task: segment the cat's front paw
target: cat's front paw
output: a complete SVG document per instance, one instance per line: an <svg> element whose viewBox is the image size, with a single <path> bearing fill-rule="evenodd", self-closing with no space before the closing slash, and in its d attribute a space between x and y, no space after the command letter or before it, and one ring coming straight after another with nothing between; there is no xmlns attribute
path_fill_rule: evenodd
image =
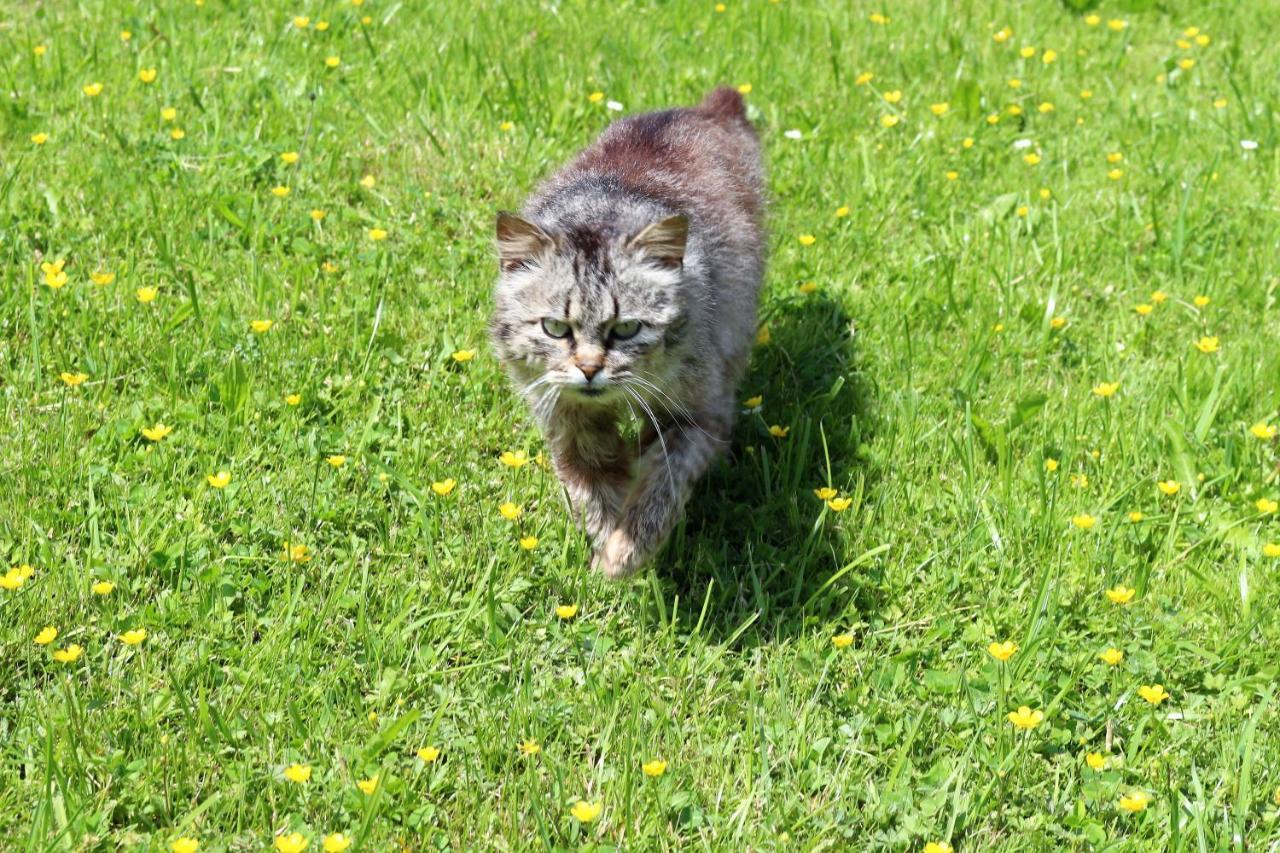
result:
<svg viewBox="0 0 1280 853"><path fill-rule="evenodd" d="M596 554L593 564L601 570L605 577L611 580L620 580L629 576L639 569L643 561L643 555L632 538L623 530L619 529L610 534L601 551Z"/></svg>

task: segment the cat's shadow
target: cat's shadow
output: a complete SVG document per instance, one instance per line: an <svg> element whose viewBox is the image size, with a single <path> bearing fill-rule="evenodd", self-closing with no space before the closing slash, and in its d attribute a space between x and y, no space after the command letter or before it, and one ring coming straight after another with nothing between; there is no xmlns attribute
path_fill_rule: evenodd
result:
<svg viewBox="0 0 1280 853"><path fill-rule="evenodd" d="M668 615L673 600L680 632L695 630L709 639L744 646L773 642L811 630L841 630L878 605L878 563L874 558L842 572L865 548L860 516L875 486L870 467L861 461L876 426L871 385L860 369L853 322L839 303L818 293L782 301L765 320L771 340L757 347L740 397L764 396L758 411L743 411L730 448L698 484L681 523L653 567ZM836 514L813 491L826 485L853 499L847 509ZM780 438L769 431L775 425L788 431Z"/></svg>

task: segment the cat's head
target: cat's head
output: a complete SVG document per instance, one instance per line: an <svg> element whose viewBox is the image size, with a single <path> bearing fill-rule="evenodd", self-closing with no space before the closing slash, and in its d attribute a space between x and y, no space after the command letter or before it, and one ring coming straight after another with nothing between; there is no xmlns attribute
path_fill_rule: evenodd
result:
<svg viewBox="0 0 1280 853"><path fill-rule="evenodd" d="M683 320L682 281L689 222L684 215L671 216L624 233L611 225L576 226L560 232L507 213L499 213L496 228L500 272L491 332L499 356L524 385L537 382L534 397L543 389L560 388L561 398L584 404L612 404L625 398L626 388L644 394L644 385L664 386L677 366L670 350Z"/></svg>

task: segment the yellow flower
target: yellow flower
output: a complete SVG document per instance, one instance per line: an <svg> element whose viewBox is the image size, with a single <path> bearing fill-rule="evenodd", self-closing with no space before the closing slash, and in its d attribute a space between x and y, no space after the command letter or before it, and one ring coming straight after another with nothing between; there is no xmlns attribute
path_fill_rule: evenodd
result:
<svg viewBox="0 0 1280 853"><path fill-rule="evenodd" d="M1220 342L1218 336L1205 336L1194 342L1194 346L1202 353L1209 354L1216 352L1220 349Z"/></svg>
<svg viewBox="0 0 1280 853"><path fill-rule="evenodd" d="M259 334L263 334L272 328L274 321L269 319L260 319L251 321L250 327L253 332Z"/></svg>
<svg viewBox="0 0 1280 853"><path fill-rule="evenodd" d="M836 634L831 638L831 642L834 647L838 649L842 649L847 648L852 645L854 639L852 633Z"/></svg>
<svg viewBox="0 0 1280 853"><path fill-rule="evenodd" d="M377 789L379 781L379 777L375 775L369 778L358 780L356 784L360 791L366 795L372 795Z"/></svg>
<svg viewBox="0 0 1280 853"><path fill-rule="evenodd" d="M300 29L304 29L308 27L310 23L309 17L303 16L298 16L293 19L294 26Z"/></svg>
<svg viewBox="0 0 1280 853"><path fill-rule="evenodd" d="M555 612L558 618L562 620L569 620L574 618L577 614L579 610L579 605L575 604L568 604L564 605L559 605L555 608Z"/></svg>
<svg viewBox="0 0 1280 853"><path fill-rule="evenodd" d="M852 503L852 498L833 498L826 501L827 507L836 513L841 513L848 509Z"/></svg>
<svg viewBox="0 0 1280 853"><path fill-rule="evenodd" d="M946 842L935 842L931 841L926 843L923 849L923 853L953 853L953 846Z"/></svg>
<svg viewBox="0 0 1280 853"><path fill-rule="evenodd" d="M1152 313L1154 306L1147 303L1143 303L1135 306L1135 312L1141 316L1146 316Z"/></svg>
<svg viewBox="0 0 1280 853"><path fill-rule="evenodd" d="M420 747L417 751L417 757L426 763L432 763L436 761L440 754L440 749L432 745Z"/></svg>
<svg viewBox="0 0 1280 853"><path fill-rule="evenodd" d="M54 660L60 663L70 663L74 662L80 658L83 652L83 648L78 644L71 644L66 647L53 652L53 656Z"/></svg>
<svg viewBox="0 0 1280 853"><path fill-rule="evenodd" d="M784 438L788 435L790 428L789 426L785 427L775 424L770 426L768 430L769 434L775 438Z"/></svg>
<svg viewBox="0 0 1280 853"><path fill-rule="evenodd" d="M972 148L976 141L971 137L967 137L963 139L961 144L963 149L968 149Z"/></svg>
<svg viewBox="0 0 1280 853"><path fill-rule="evenodd" d="M1132 523L1138 523L1145 519L1145 515L1140 511L1130 511L1127 515L1128 520Z"/></svg>
<svg viewBox="0 0 1280 853"><path fill-rule="evenodd" d="M294 832L289 834L283 834L275 837L274 842L274 846L279 853L302 853L310 842L300 833Z"/></svg>
<svg viewBox="0 0 1280 853"><path fill-rule="evenodd" d="M139 70L137 77L142 83L147 84L153 83L156 80L158 72L156 68L145 68Z"/></svg>
<svg viewBox="0 0 1280 853"><path fill-rule="evenodd" d="M836 218L843 218L848 216L850 212L850 206L842 206L837 208L834 214Z"/></svg>
<svg viewBox="0 0 1280 853"><path fill-rule="evenodd" d="M521 507L512 502L508 501L500 505L498 509L503 518L509 521L514 521L520 517L523 511Z"/></svg>
<svg viewBox="0 0 1280 853"><path fill-rule="evenodd" d="M72 373L63 371L59 375L61 380L66 385L70 387L78 386L87 380L88 375L80 372Z"/></svg>
<svg viewBox="0 0 1280 853"><path fill-rule="evenodd" d="M1211 300L1209 296L1202 295L1196 295L1193 299L1193 304L1198 308L1203 308L1210 304Z"/></svg>
<svg viewBox="0 0 1280 853"><path fill-rule="evenodd" d="M818 290L816 282L811 281L802 283L798 287L799 291L804 295L810 295Z"/></svg>
<svg viewBox="0 0 1280 853"><path fill-rule="evenodd" d="M99 271L91 274L90 278L95 285L103 286L111 284L115 280L116 276L115 272Z"/></svg>
<svg viewBox="0 0 1280 853"><path fill-rule="evenodd" d="M1055 105L1051 102L1041 102L1036 109L1042 114L1047 114L1055 111Z"/></svg>
<svg viewBox="0 0 1280 853"><path fill-rule="evenodd" d="M499 458L500 463L508 467L515 468L520 468L527 464L529 460L525 451L520 450L514 451L504 451Z"/></svg>
<svg viewBox="0 0 1280 853"><path fill-rule="evenodd" d="M1013 33L1012 29L1006 25L1005 27L993 34L993 39L998 43L1003 43L1012 37Z"/></svg>
<svg viewBox="0 0 1280 853"><path fill-rule="evenodd" d="M1120 382L1106 382L1104 381L1094 386L1093 390L1093 394L1100 397L1113 397L1120 387Z"/></svg>
<svg viewBox="0 0 1280 853"><path fill-rule="evenodd" d="M97 97L103 92L103 85L98 82L93 82L83 86L82 90L85 95L89 97Z"/></svg>
<svg viewBox="0 0 1280 853"><path fill-rule="evenodd" d="M1255 502L1255 506L1259 513L1266 514L1276 514L1280 506L1277 501L1264 498L1260 498Z"/></svg>
<svg viewBox="0 0 1280 853"><path fill-rule="evenodd" d="M531 551L536 548L540 541L538 537L530 535L519 539L519 544L521 548L527 551Z"/></svg>
<svg viewBox="0 0 1280 853"><path fill-rule="evenodd" d="M38 132L30 135L30 141L36 145L43 145L48 141L49 135L44 132Z"/></svg>
<svg viewBox="0 0 1280 853"><path fill-rule="evenodd" d="M902 99L902 92L899 90L892 90L884 93L882 96L885 101L891 104L898 104Z"/></svg>
<svg viewBox="0 0 1280 853"><path fill-rule="evenodd" d="M1124 175L1124 171L1118 168L1113 168L1107 172L1107 177L1111 180L1116 181L1121 179Z"/></svg>
<svg viewBox="0 0 1280 853"><path fill-rule="evenodd" d="M52 262L43 262L40 267L43 274L43 280L46 285L55 290L59 289L67 283L68 279L68 275L63 269L65 262L62 258Z"/></svg>
<svg viewBox="0 0 1280 853"><path fill-rule="evenodd" d="M1066 318L1061 316L1056 316L1051 319L1050 324L1051 328L1055 330L1060 330L1066 327L1068 322Z"/></svg>
<svg viewBox="0 0 1280 853"><path fill-rule="evenodd" d="M219 471L215 474L207 475L206 479L209 485L216 489L223 489L230 483L231 477L230 472L225 471Z"/></svg>
<svg viewBox="0 0 1280 853"><path fill-rule="evenodd" d="M1127 21L1116 19L1110 19L1107 24L1109 29L1113 31L1122 31L1128 26Z"/></svg>
<svg viewBox="0 0 1280 853"><path fill-rule="evenodd" d="M602 802L590 803L580 800L571 808L571 813L575 819L582 823L590 823L596 820L600 815L602 811Z"/></svg>
<svg viewBox="0 0 1280 853"><path fill-rule="evenodd" d="M312 770L310 766L296 763L290 765L284 769L283 774L286 779L292 782L300 784L308 782L311 778Z"/></svg>
<svg viewBox="0 0 1280 853"><path fill-rule="evenodd" d="M309 562L312 558L308 546L304 544L289 543L287 540L284 544L284 559L288 560L294 563L301 564Z"/></svg>
<svg viewBox="0 0 1280 853"><path fill-rule="evenodd" d="M284 399L287 405L292 407L297 406L301 403L302 399L301 395L297 393L291 393L286 395Z"/></svg>
<svg viewBox="0 0 1280 853"><path fill-rule="evenodd" d="M58 631L56 627L50 626L46 626L35 636L34 641L35 644L43 646L50 644L58 635Z"/></svg>
<svg viewBox="0 0 1280 853"><path fill-rule="evenodd" d="M327 68L336 69L341 63L340 56L332 55L325 58L324 63Z"/></svg>
<svg viewBox="0 0 1280 853"><path fill-rule="evenodd" d="M342 468L346 463L346 456L339 454L334 454L326 457L325 461L333 467L336 468Z"/></svg>
<svg viewBox="0 0 1280 853"><path fill-rule="evenodd" d="M743 401L744 408L751 409L759 408L763 402L763 395L756 395Z"/></svg>
<svg viewBox="0 0 1280 853"><path fill-rule="evenodd" d="M1153 304L1158 305L1162 304L1167 300L1168 296L1163 290L1155 290L1150 296L1150 300Z"/></svg>
<svg viewBox="0 0 1280 853"><path fill-rule="evenodd" d="M343 853L349 848L352 843L352 839L341 832L335 833L323 836L322 843L325 853ZM321 25L319 22L315 28L321 29Z"/></svg>
<svg viewBox="0 0 1280 853"><path fill-rule="evenodd" d="M1136 593L1135 589L1122 584L1106 590L1104 595L1112 602L1119 605L1126 605L1131 602Z"/></svg>
<svg viewBox="0 0 1280 853"><path fill-rule="evenodd" d="M1080 91L1079 96L1082 100L1087 100L1093 98L1093 91L1089 89L1084 89Z"/></svg>
<svg viewBox="0 0 1280 853"><path fill-rule="evenodd" d="M868 83L874 78L874 74L869 71L863 71L855 79L855 85L864 85Z"/></svg>
<svg viewBox="0 0 1280 853"><path fill-rule="evenodd" d="M477 350L471 349L469 350L460 350L453 352L451 357L455 362L464 363L473 360Z"/></svg>
<svg viewBox="0 0 1280 853"><path fill-rule="evenodd" d="M1070 476L1072 486L1083 489L1088 487L1089 481L1087 474L1081 473L1073 473Z"/></svg>
<svg viewBox="0 0 1280 853"><path fill-rule="evenodd" d="M91 590L95 595L104 596L111 594L115 588L115 584L109 581L102 580L92 583Z"/></svg>
<svg viewBox="0 0 1280 853"><path fill-rule="evenodd" d="M325 218L326 212L320 209L312 209L310 212L310 216L315 222L319 222Z"/></svg>
<svg viewBox="0 0 1280 853"><path fill-rule="evenodd" d="M890 19L882 13L878 12L874 12L869 15L869 20L873 23L879 25L884 25L888 23Z"/></svg>
<svg viewBox="0 0 1280 853"><path fill-rule="evenodd" d="M189 837L180 837L171 842L170 847L171 853L197 853L199 846L199 840Z"/></svg>
<svg viewBox="0 0 1280 853"><path fill-rule="evenodd" d="M33 51L34 55L38 57L44 55L47 51L47 45L40 44L33 47Z"/></svg>
<svg viewBox="0 0 1280 853"><path fill-rule="evenodd" d="M1010 88L1017 89L1021 88L1023 82L1018 78L1012 78L1007 81L1007 83ZM1020 109L1016 112L1011 112L1011 114L1018 115L1021 111Z"/></svg>
<svg viewBox="0 0 1280 853"><path fill-rule="evenodd" d="M179 141L185 138L185 131L180 128L175 128L170 131L171 138L175 141Z"/></svg>
<svg viewBox="0 0 1280 853"><path fill-rule="evenodd" d="M1030 58L1034 56L1036 52L1036 48L1032 46L1024 46L1019 51L1020 56L1023 58Z"/></svg>
<svg viewBox="0 0 1280 853"><path fill-rule="evenodd" d="M742 83L737 86L737 91L741 94L746 95L751 93L752 89L752 84L748 83Z"/></svg>
<svg viewBox="0 0 1280 853"><path fill-rule="evenodd" d="M1095 771L1100 771L1104 768L1106 761L1105 757L1101 753L1095 752L1091 752L1086 755L1085 759L1088 766Z"/></svg>
<svg viewBox="0 0 1280 853"><path fill-rule="evenodd" d="M431 488L433 492L442 497L448 496L453 491L456 486L456 480L451 477L443 481L439 481L431 483Z"/></svg>
<svg viewBox="0 0 1280 853"><path fill-rule="evenodd" d="M339 270L337 266L331 262L326 261L321 265L321 269L326 273L333 273Z"/></svg>
<svg viewBox="0 0 1280 853"><path fill-rule="evenodd" d="M1207 34L1201 34L1195 37L1195 43L1202 47L1208 46L1211 42L1211 37Z"/></svg>
<svg viewBox="0 0 1280 853"><path fill-rule="evenodd" d="M1044 715L1042 711L1038 710L1033 710L1026 706L1020 706L1017 711L1009 712L1006 717L1015 727L1024 730L1028 730L1033 729L1043 721Z"/></svg>
<svg viewBox="0 0 1280 853"><path fill-rule="evenodd" d="M900 116L889 114L881 116L880 123L885 128L891 128L900 123Z"/></svg>
<svg viewBox="0 0 1280 853"><path fill-rule="evenodd" d="M1120 808L1131 813L1136 813L1144 811L1150 803L1152 797L1144 791L1135 790L1121 796L1119 802Z"/></svg>
<svg viewBox="0 0 1280 853"><path fill-rule="evenodd" d="M1004 662L1010 659L1019 648L1017 644L1011 640L1007 640L1002 642L993 642L988 645L987 650L990 655L999 661Z"/></svg>
<svg viewBox="0 0 1280 853"><path fill-rule="evenodd" d="M522 755L527 756L537 755L541 750L541 745L535 738L530 738L518 744L518 749Z"/></svg>
<svg viewBox="0 0 1280 853"><path fill-rule="evenodd" d="M159 442L172 432L172 428L162 423L157 422L154 426L142 429L142 435L148 440L152 442Z"/></svg>
<svg viewBox="0 0 1280 853"><path fill-rule="evenodd" d="M1124 652L1113 647L1109 647L1098 655L1099 659L1111 666L1116 666L1123 660Z"/></svg>
<svg viewBox="0 0 1280 853"><path fill-rule="evenodd" d="M385 229L379 228L373 228L368 230L368 235L370 239L376 242L386 240L388 233Z"/></svg>
<svg viewBox="0 0 1280 853"><path fill-rule="evenodd" d="M140 644L146 639L147 634L146 629L138 628L126 631L119 635L119 640L126 645L133 646Z"/></svg>
<svg viewBox="0 0 1280 853"><path fill-rule="evenodd" d="M814 494L819 500L826 501L830 500L838 495L838 491L836 489L829 487L821 487L814 490Z"/></svg>
<svg viewBox="0 0 1280 853"><path fill-rule="evenodd" d="M810 234L803 234L798 236L798 240L802 246L808 247L813 245L816 241L816 237Z"/></svg>
<svg viewBox="0 0 1280 853"><path fill-rule="evenodd" d="M1059 463L1057 459L1051 458L1046 458L1044 461L1044 467L1047 472L1051 473L1056 472L1059 468Z"/></svg>
<svg viewBox="0 0 1280 853"><path fill-rule="evenodd" d="M945 171L944 176L947 180L952 181L958 180L959 176L959 172L954 170L950 170L946 172Z"/></svg>
<svg viewBox="0 0 1280 853"><path fill-rule="evenodd" d="M376 184L376 179L372 174L367 174L363 176L359 182L360 186L366 189L372 189Z"/></svg>
<svg viewBox="0 0 1280 853"><path fill-rule="evenodd" d="M1219 97L1214 99L1213 106L1217 109L1223 109L1227 107L1228 103L1227 99Z"/></svg>
<svg viewBox="0 0 1280 853"><path fill-rule="evenodd" d="M135 292L135 296L138 302L142 304L148 304L154 301L157 297L159 292L158 287L150 286L143 286L137 288Z"/></svg>
<svg viewBox="0 0 1280 853"><path fill-rule="evenodd" d="M1272 558L1280 557L1280 544L1270 542L1263 545L1262 550L1262 554L1267 557Z"/></svg>
<svg viewBox="0 0 1280 853"><path fill-rule="evenodd" d="M177 112L176 108L170 107L164 107L161 111L161 119L169 123L177 118Z"/></svg>
<svg viewBox="0 0 1280 853"><path fill-rule="evenodd" d="M0 588L12 591L17 589L26 583L27 576L16 568L13 568L0 577Z"/></svg>
<svg viewBox="0 0 1280 853"><path fill-rule="evenodd" d="M1053 63L1057 58L1057 52L1052 49L1046 49L1042 55L1042 62L1047 65Z"/></svg>
<svg viewBox="0 0 1280 853"><path fill-rule="evenodd" d="M656 778L662 776L665 772L667 768L667 762L656 758L642 764L641 770L647 777Z"/></svg>
<svg viewBox="0 0 1280 853"><path fill-rule="evenodd" d="M1152 705L1157 705L1170 698L1162 684L1156 684L1154 685L1141 685L1137 693L1145 700Z"/></svg>
<svg viewBox="0 0 1280 853"><path fill-rule="evenodd" d="M771 341L771 332L768 325L763 325L758 328L756 339L756 344L760 346L767 346Z"/></svg>
<svg viewBox="0 0 1280 853"><path fill-rule="evenodd" d="M1052 192L1047 188L1042 188L1037 192L1042 200L1049 200L1052 196Z"/></svg>
<svg viewBox="0 0 1280 853"><path fill-rule="evenodd" d="M289 195L290 189L288 186L281 185L271 188L271 194L278 198L283 198Z"/></svg>
<svg viewBox="0 0 1280 853"><path fill-rule="evenodd" d="M1074 526L1082 530L1091 530L1096 524L1097 520L1094 516L1087 514L1079 514L1072 517L1071 521Z"/></svg>
<svg viewBox="0 0 1280 853"><path fill-rule="evenodd" d="M1193 68L1196 62L1197 61L1193 58L1186 57L1178 60L1177 64L1180 69L1185 70L1189 70Z"/></svg>
<svg viewBox="0 0 1280 853"><path fill-rule="evenodd" d="M1156 483L1160 492L1167 496L1171 496L1177 493L1180 489L1180 482L1173 480L1163 480Z"/></svg>

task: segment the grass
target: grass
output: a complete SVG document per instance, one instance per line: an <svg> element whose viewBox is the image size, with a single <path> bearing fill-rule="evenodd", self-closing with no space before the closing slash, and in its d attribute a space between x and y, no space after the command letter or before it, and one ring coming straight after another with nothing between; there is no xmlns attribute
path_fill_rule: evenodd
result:
<svg viewBox="0 0 1280 853"><path fill-rule="evenodd" d="M1280 497L1278 442L1249 432L1280 419L1280 281L1276 271L1276 7L1263 2L1105 6L1095 27L1067 5L953 2L886 4L884 25L861 3L712 2L317 4L271 10L235 0L152 4L91 0L1 10L0 255L1 555L35 572L0 589L0 837L23 849L161 849L186 836L206 850L263 850L277 833L348 834L355 848L913 849L944 840L959 849L1263 849L1280 839L1280 751L1276 657L1280 518L1257 502ZM617 114L693 101L717 83L743 84L767 148L773 202L762 342L741 395L765 398L741 419L731 452L708 474L655 570L624 586L600 581L545 466L501 466L502 451L543 449L483 340L493 276L492 221ZM1005 716L1023 704L1044 714L1036 728L1016 731ZM40 263L65 258L66 285L47 287ZM852 502L837 514L812 494L828 484ZM578 799L603 806L587 824L570 815ZM1154 707L1137 690L1159 682L1171 697ZM1006 639L1019 647L1003 664L985 649ZM1139 813L1118 805L1133 790L1152 797ZM306 545L309 561L284 559L285 542ZM313 769L305 784L283 777L294 762ZM140 432L159 421L174 429L157 443ZM1136 590L1127 606L1103 594L1118 585ZM84 649L72 664L51 656L72 643ZM514 524L496 511L507 500L524 509ZM653 758L669 762L658 779L640 771Z"/></svg>

